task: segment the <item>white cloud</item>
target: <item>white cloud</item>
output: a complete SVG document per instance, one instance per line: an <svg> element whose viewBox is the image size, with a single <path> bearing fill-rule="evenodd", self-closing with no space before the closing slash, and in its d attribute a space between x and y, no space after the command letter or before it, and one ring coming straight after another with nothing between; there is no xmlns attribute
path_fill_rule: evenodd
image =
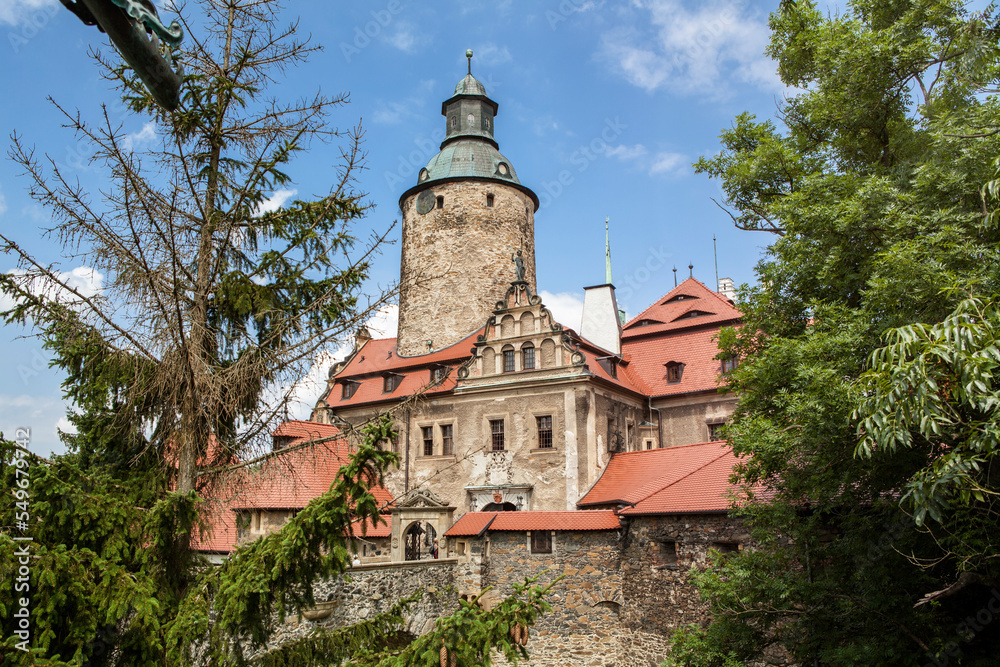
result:
<svg viewBox="0 0 1000 667"><path fill-rule="evenodd" d="M668 152L660 152L656 156L652 165L649 171L650 175L657 175L661 174L677 176L686 173L688 158L683 154Z"/></svg>
<svg viewBox="0 0 1000 667"><path fill-rule="evenodd" d="M56 435L55 425L65 418L67 405L58 395L0 394L0 430L6 438L13 438L18 428L30 429L28 449L43 456L47 457L54 453L65 453L66 449Z"/></svg>
<svg viewBox="0 0 1000 667"><path fill-rule="evenodd" d="M616 157L623 161L633 161L646 155L648 150L641 144L636 144L632 146L621 145L608 147L606 153L607 157Z"/></svg>
<svg viewBox="0 0 1000 667"><path fill-rule="evenodd" d="M326 389L326 381L333 364L346 358L353 348L353 341L346 342L334 351L322 351L318 353L305 377L294 384L288 391L289 401L289 416L294 419L309 419L313 408ZM364 323L374 338L391 338L397 336L398 322L398 305L385 305Z"/></svg>
<svg viewBox="0 0 1000 667"><path fill-rule="evenodd" d="M76 427L65 415L64 417L59 418L55 425L56 433L52 434L58 438L58 431L69 434L75 434L78 432Z"/></svg>
<svg viewBox="0 0 1000 667"><path fill-rule="evenodd" d="M512 57L506 45L501 47L493 43L486 43L474 49L474 64L478 62L484 65L489 66L497 65L510 62Z"/></svg>
<svg viewBox="0 0 1000 667"><path fill-rule="evenodd" d="M261 202L256 212L257 215L274 212L280 209L297 193L297 189L278 189L273 193L271 197Z"/></svg>
<svg viewBox="0 0 1000 667"><path fill-rule="evenodd" d="M46 23L57 11L63 11L59 6L58 0L0 0L0 24L4 24L16 26L29 21Z"/></svg>
<svg viewBox="0 0 1000 667"><path fill-rule="evenodd" d="M69 272L56 272L56 279L84 297L93 297L102 291L104 276L95 269L88 267L76 267ZM18 269L14 269L7 273L14 276L20 276L21 286L31 293L38 295L70 305L80 302L80 297L54 282L38 277L28 277L25 271ZM0 310L7 310L15 306L15 299L3 293L0 297Z"/></svg>
<svg viewBox="0 0 1000 667"><path fill-rule="evenodd" d="M741 0L719 0L689 8L679 0L634 0L633 25L614 29L603 36L602 54L633 85L651 91L668 88L673 92L685 94L699 93L715 97L728 95L730 83L737 82L753 85L766 90L780 91L784 88L777 76L775 63L762 54L769 40L769 30L760 12Z"/></svg>
<svg viewBox="0 0 1000 667"><path fill-rule="evenodd" d="M5 197L1 189L0 192L0 217L7 211L7 206Z"/></svg>
<svg viewBox="0 0 1000 667"><path fill-rule="evenodd" d="M582 323L583 299L579 294L568 292L553 293L543 290L538 294L542 297L542 302L550 311L557 322L578 332Z"/></svg>
<svg viewBox="0 0 1000 667"><path fill-rule="evenodd" d="M423 34L418 27L408 22L401 21L397 21L393 27L392 32L387 31L382 34L381 39L392 47L404 53L413 53L429 42L429 37Z"/></svg>
<svg viewBox="0 0 1000 667"><path fill-rule="evenodd" d="M124 150L131 152L152 141L156 136L154 122L147 122L139 132L127 134L122 143Z"/></svg>

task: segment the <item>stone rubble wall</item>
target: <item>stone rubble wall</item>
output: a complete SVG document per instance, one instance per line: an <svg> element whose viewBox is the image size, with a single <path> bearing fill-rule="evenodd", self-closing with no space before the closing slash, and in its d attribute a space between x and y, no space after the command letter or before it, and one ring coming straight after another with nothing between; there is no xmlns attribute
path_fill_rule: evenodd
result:
<svg viewBox="0 0 1000 667"><path fill-rule="evenodd" d="M525 279L535 292L534 202L521 190L499 181L457 181L429 184L435 197L443 197L443 206L420 215L416 209L417 193L412 194L401 205L403 216L399 319L397 348L400 355L410 356L428 353L427 340L435 350L447 347L482 327L516 276L511 254L521 249L525 265ZM493 195L493 206L487 206L487 195Z"/></svg>

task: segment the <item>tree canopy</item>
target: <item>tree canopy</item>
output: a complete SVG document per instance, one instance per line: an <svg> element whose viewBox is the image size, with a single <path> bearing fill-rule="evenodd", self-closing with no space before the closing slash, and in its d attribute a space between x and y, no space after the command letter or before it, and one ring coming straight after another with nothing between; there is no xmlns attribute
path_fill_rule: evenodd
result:
<svg viewBox="0 0 1000 667"><path fill-rule="evenodd" d="M746 456L736 475L752 500L737 511L751 528L756 546L696 576L714 617L710 625L681 632L673 642L672 665L729 665L791 658L799 664L986 664L996 658L997 635L974 620L997 586L997 479L993 464L996 420L993 378L1000 238L990 186L1000 148L1000 108L997 101L999 28L994 7L971 13L961 2L858 0L829 15L812 2L783 2L770 18L772 36L768 50L790 92L774 122L742 113L722 135L722 152L698 161L695 169L720 180L735 224L743 229L773 231L776 238L757 268L759 284L740 293L746 324L721 336L722 354L743 360L726 381L739 403L727 432L734 451Z"/></svg>

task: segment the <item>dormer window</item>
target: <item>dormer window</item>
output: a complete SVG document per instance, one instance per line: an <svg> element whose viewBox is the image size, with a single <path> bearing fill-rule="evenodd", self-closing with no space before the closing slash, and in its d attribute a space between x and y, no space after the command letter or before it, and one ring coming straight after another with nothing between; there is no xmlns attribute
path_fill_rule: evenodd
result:
<svg viewBox="0 0 1000 667"><path fill-rule="evenodd" d="M287 447L293 442L295 438L291 436L273 436L273 451L278 451Z"/></svg>
<svg viewBox="0 0 1000 667"><path fill-rule="evenodd" d="M391 393L399 386L403 378L402 375L394 373L387 373L383 375L383 393Z"/></svg>
<svg viewBox="0 0 1000 667"><path fill-rule="evenodd" d="M605 357L599 357L595 359L599 364L611 378L617 379L617 374L618 358L614 356L607 356Z"/></svg>
<svg viewBox="0 0 1000 667"><path fill-rule="evenodd" d="M738 357L730 357L722 359L721 366L722 374L727 375L737 368L739 361Z"/></svg>
<svg viewBox="0 0 1000 667"><path fill-rule="evenodd" d="M668 383L676 383L681 381L684 365L682 362L671 361L666 363L666 379Z"/></svg>
<svg viewBox="0 0 1000 667"><path fill-rule="evenodd" d="M345 380L342 384L342 393L341 400L347 400L352 398L361 383L354 380Z"/></svg>
<svg viewBox="0 0 1000 667"><path fill-rule="evenodd" d="M444 380L447 375L448 367L443 365L435 365L430 368L431 381L434 385Z"/></svg>

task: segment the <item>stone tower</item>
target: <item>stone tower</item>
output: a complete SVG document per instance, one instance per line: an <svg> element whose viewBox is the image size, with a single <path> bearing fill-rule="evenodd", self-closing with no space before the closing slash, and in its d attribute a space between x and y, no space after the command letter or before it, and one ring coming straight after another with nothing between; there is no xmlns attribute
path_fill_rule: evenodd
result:
<svg viewBox="0 0 1000 667"><path fill-rule="evenodd" d="M516 277L513 255L520 252L524 270L523 280L536 292L533 223L540 202L534 192L521 185L509 160L500 153L494 135L494 120L499 106L486 95L485 87L471 73L472 52L468 50L469 72L457 85L453 96L441 104L447 130L439 151L418 174L418 183L402 194L399 204L402 214L401 286L397 353L411 357L451 345L481 327Z"/></svg>

